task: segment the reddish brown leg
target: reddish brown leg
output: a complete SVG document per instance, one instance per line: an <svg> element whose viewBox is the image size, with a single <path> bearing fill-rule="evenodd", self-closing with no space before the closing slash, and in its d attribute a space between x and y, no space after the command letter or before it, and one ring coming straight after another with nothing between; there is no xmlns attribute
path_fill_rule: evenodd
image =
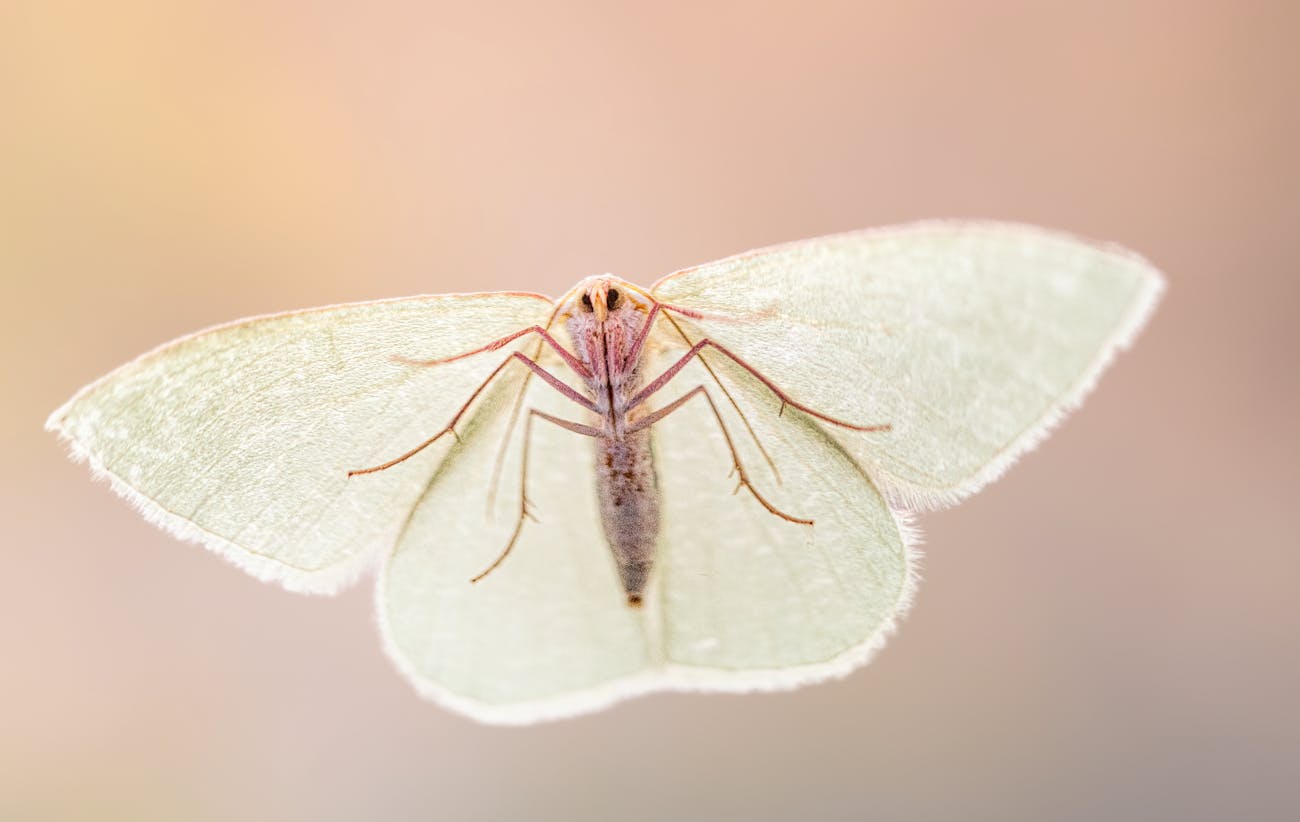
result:
<svg viewBox="0 0 1300 822"><path fill-rule="evenodd" d="M779 470L754 431L748 419L728 389L717 376L708 362L702 359L700 361L726 399L739 416L748 433L779 484L781 480ZM624 369L638 360L654 321L664 306L660 302L655 301L630 351L623 364ZM690 341L673 317L664 314L689 347Z"/></svg>
<svg viewBox="0 0 1300 822"><path fill-rule="evenodd" d="M511 356L523 363L549 385L571 400L594 413L600 413L598 407L589 399L574 389L533 360L527 357L520 352L516 351Z"/></svg>
<svg viewBox="0 0 1300 822"><path fill-rule="evenodd" d="M621 370L626 370L630 365L638 361L654 321L661 309L660 303L655 302L648 313L635 341L621 365Z"/></svg>
<svg viewBox="0 0 1300 822"><path fill-rule="evenodd" d="M454 427L480 393L490 384L513 358L513 356L502 361L475 390L452 418L448 424L434 435L404 454L377 466L361 469L349 470L347 476L349 477L382 471L394 466L416 455L449 432L456 438Z"/></svg>
<svg viewBox="0 0 1300 822"><path fill-rule="evenodd" d="M526 518L536 520L529 508L529 500L527 496L527 481L528 461L533 420L538 416L562 428L590 437L599 437L603 433L595 428L555 417L535 409L530 409L525 424L523 451L521 462L520 485L520 511L512 533L503 551L489 566L470 580L471 583L477 583L498 567L512 551L521 533Z"/></svg>
<svg viewBox="0 0 1300 822"><path fill-rule="evenodd" d="M771 471L778 485L782 482L779 470L754 430L747 416L733 397L730 391L718 376L710 363L700 357L700 362L736 413ZM691 341L674 317L665 312L664 316L689 348ZM663 307L660 303L655 307Z"/></svg>
<svg viewBox="0 0 1300 822"><path fill-rule="evenodd" d="M498 365L474 391L444 428L411 450L383 464L367 468L350 470L347 477L378 472L392 467L416 455L448 433L458 438L454 428L473 402L512 360L520 361L562 394L587 409L596 411L596 405L522 353L515 351Z"/></svg>
<svg viewBox="0 0 1300 822"><path fill-rule="evenodd" d="M489 343L482 347L447 358L421 361L404 358L395 358L401 362L418 366L432 366L451 362L489 351L498 349L512 341L525 335L535 333L559 355L569 367L585 379L591 378L591 371L555 339L546 328L534 325ZM502 449L498 453L487 497L487 506L490 511L493 506L504 454L504 449L517 420L524 393L521 391L512 411ZM564 395L582 404L587 403L586 399L539 366L534 359L516 353L526 365ZM540 344L533 356L540 356ZM406 457L418 453L419 447ZM388 465L378 467L373 470L379 470Z"/></svg>
<svg viewBox="0 0 1300 822"><path fill-rule="evenodd" d="M576 372L585 378L591 378L591 373L584 364L568 351L544 328L536 324L491 342L479 348L446 358L430 360L413 360L396 356L397 361L416 366L433 366L457 361L481 353L496 350L514 340L531 333L536 333Z"/></svg>
<svg viewBox="0 0 1300 822"><path fill-rule="evenodd" d="M709 405L727 444L733 460L733 468L739 479L739 483L736 490L743 486L750 492L759 503L771 513L789 522L810 526L814 524L813 520L795 517L785 513L768 501L753 485L735 447L731 436L714 401L705 386L701 385L692 389L682 396L667 405L644 417L628 428L629 434L649 427L679 408L696 395L702 395Z"/></svg>
<svg viewBox="0 0 1300 822"><path fill-rule="evenodd" d="M766 386L781 402L780 415L788 405L815 418L837 426L863 432L879 432L891 430L891 424L880 424L865 426L845 422L821 413L792 399L754 367L720 344L706 338L694 344L689 351L657 378L644 388L629 401L627 410L634 408L665 385L674 376L693 358L698 357L703 348L712 347L742 367Z"/></svg>

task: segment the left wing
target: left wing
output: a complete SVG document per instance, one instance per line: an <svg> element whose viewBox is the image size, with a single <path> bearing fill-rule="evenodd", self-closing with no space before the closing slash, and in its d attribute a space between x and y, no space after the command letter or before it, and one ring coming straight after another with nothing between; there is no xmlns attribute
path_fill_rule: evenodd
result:
<svg viewBox="0 0 1300 822"><path fill-rule="evenodd" d="M246 319L200 332L158 347L83 389L50 417L46 425L70 443L74 458L83 459L152 522L182 538L199 542L253 575L297 591L330 593L351 582L383 553L448 445L441 441L396 470L349 478L348 471L374 466L401 454L442 429L503 356L482 356L425 369L394 358L431 359L457 354L538 322L550 315L551 301L538 295L500 293L419 297L335 306Z"/></svg>

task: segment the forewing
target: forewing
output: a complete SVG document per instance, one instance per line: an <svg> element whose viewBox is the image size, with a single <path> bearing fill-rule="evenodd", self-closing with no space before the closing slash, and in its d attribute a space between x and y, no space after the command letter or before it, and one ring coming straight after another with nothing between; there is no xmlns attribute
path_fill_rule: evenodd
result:
<svg viewBox="0 0 1300 822"><path fill-rule="evenodd" d="M377 465L405 452L443 428L506 351L433 367L412 366L395 358L434 359L467 351L547 318L552 304L538 295L482 294L416 298L338 306L252 319L201 332L158 348L90 385L52 415L46 426L69 440L75 457L84 458L151 521L182 537L199 541L259 578L274 580L295 591L330 592L352 580L389 546L451 442L439 442L398 469L348 478L348 471Z"/></svg>
<svg viewBox="0 0 1300 822"><path fill-rule="evenodd" d="M490 566L506 547L520 516L520 484L528 408L536 408L568 420L587 422L587 412L536 378L528 380L521 365L483 403L432 479L379 578L378 620L390 657L423 695L487 722L521 723L594 709L634 690L631 681L652 663L644 613L629 607L601 528L595 497L592 439L535 417L528 444L528 501L533 518L524 520L518 541L501 564L475 584L470 580ZM524 380L528 383L517 419L512 411Z"/></svg>
<svg viewBox="0 0 1300 822"><path fill-rule="evenodd" d="M699 314L679 321L693 340L707 336L736 353L800 403L839 420L861 425L890 424L889 432L862 433L826 424L826 429L879 481L891 498L916 507L951 503L998 475L1086 393L1118 348L1126 346L1150 313L1161 288L1160 274L1135 254L1026 226L971 223L923 223L815 239L753 252L669 275L652 289L656 299ZM716 363L722 355L706 352L707 360Z"/></svg>
<svg viewBox="0 0 1300 822"><path fill-rule="evenodd" d="M777 689L845 673L865 661L882 642L910 601L914 568L903 527L862 469L834 439L803 415L779 414L779 404L759 381L728 363L714 365L751 424L752 436L702 367L689 366L664 390L678 396L697 385L706 385L717 404L755 489L786 515L814 521L812 525L790 522L770 512L746 489L738 487L730 450L709 405L694 398L654 426L655 451L664 508L657 599L661 616L663 653L670 679L676 686L716 690ZM756 444L761 443L780 475L770 470Z"/></svg>

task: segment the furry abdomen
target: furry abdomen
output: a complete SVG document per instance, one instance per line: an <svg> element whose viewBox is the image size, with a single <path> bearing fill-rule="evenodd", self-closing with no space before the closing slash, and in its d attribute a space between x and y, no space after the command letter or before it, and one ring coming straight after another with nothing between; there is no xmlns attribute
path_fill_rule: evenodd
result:
<svg viewBox="0 0 1300 822"><path fill-rule="evenodd" d="M649 433L647 429L626 436L622 439L601 439L596 441L596 468L597 488L603 528L615 559L630 604L639 604L654 561L660 521L660 504L650 445Z"/></svg>

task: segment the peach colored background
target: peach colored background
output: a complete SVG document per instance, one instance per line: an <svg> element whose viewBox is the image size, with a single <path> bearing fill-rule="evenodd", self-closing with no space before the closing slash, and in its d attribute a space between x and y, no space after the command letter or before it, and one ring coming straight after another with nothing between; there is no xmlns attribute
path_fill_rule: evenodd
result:
<svg viewBox="0 0 1300 822"><path fill-rule="evenodd" d="M1300 754L1297 507L1300 326L1297 6L1295 2L522 4L471 11L467 3L64 3L30 1L0 7L0 229L4 573L0 580L0 818L193 820L801 818L944 819L1296 819ZM921 518L928 540L924 583L904 628L875 663L844 681L776 696L655 696L584 718L520 731L484 728L418 700L379 652L367 584L331 600L287 595L155 530L66 458L40 422L77 387L156 343L208 324L255 313L386 296L471 289L560 290L582 276L607 270L647 283L669 269L773 242L931 215L1029 220L1131 245L1167 270L1172 286L1152 325L1078 416L1001 481L959 508Z"/></svg>

